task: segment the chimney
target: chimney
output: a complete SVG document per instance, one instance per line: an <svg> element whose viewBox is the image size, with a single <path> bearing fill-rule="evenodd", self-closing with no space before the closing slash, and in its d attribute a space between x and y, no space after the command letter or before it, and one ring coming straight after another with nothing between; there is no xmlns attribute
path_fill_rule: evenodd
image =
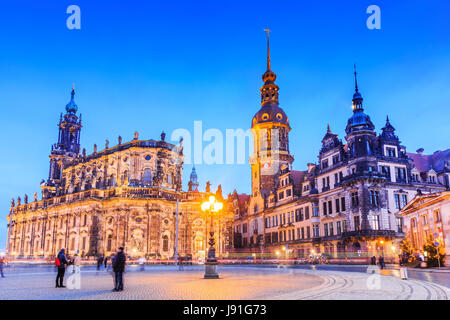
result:
<svg viewBox="0 0 450 320"><path fill-rule="evenodd" d="M316 164L310 163L307 164L308 169L308 173L309 173L314 169L315 165Z"/></svg>

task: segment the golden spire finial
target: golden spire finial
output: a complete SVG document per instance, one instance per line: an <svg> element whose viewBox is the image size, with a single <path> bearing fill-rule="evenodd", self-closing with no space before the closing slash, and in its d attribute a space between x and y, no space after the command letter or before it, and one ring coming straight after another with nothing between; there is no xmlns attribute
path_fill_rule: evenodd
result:
<svg viewBox="0 0 450 320"><path fill-rule="evenodd" d="M267 70L271 70L270 54L269 37L269 33L272 31L268 28L263 30L267 33Z"/></svg>

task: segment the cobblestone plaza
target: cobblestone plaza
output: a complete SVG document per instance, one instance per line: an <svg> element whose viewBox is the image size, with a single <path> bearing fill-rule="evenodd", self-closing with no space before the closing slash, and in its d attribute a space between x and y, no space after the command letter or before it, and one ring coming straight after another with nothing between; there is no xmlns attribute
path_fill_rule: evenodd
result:
<svg viewBox="0 0 450 320"><path fill-rule="evenodd" d="M130 266L125 277L125 290L121 292L112 292L113 283L111 274L103 270L97 272L94 267L81 267L81 289L54 288L55 273L53 267L43 266L9 267L4 278L0 279L0 299L51 300L123 300L127 299L140 300L170 300L174 299L193 300L220 300L224 299L249 300L257 299L292 300L370 300L447 300L450 295L450 290L445 286L427 281L413 279L401 280L396 272L389 270L383 270L380 275L379 285L368 285L368 280L372 275L365 272L345 271L340 271L315 268L294 268L279 266L258 267L254 266L222 266L219 270L221 278L216 280L203 280L204 267L200 266L186 266L181 270L174 266L146 266L145 271L139 271L138 266ZM446 272L443 276L449 278ZM71 274L67 273L66 279Z"/></svg>

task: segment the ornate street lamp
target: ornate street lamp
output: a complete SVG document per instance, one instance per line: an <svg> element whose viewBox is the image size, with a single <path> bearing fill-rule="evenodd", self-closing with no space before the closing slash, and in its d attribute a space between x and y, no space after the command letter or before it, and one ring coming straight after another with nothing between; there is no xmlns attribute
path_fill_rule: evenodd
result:
<svg viewBox="0 0 450 320"><path fill-rule="evenodd" d="M208 212L211 217L210 237L209 242L210 247L208 253L207 259L205 265L205 270L204 279L215 279L219 278L217 271L217 267L218 263L216 259L214 246L215 242L214 237L214 232L213 217L214 213L218 213L223 207L223 203L217 202L214 196L210 196L208 201L204 202L201 206L202 211Z"/></svg>

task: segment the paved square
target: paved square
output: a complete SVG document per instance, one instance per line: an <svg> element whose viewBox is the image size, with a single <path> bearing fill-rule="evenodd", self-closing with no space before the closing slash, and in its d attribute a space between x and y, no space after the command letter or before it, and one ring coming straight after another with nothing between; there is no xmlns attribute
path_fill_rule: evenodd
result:
<svg viewBox="0 0 450 320"><path fill-rule="evenodd" d="M81 289L54 288L56 272L52 266L29 266L25 268L12 268L6 272L6 278L0 279L0 299L96 299L100 300L125 299L155 299L159 300L182 299L236 299L240 300L257 299L404 299L448 299L450 293L448 288L430 282L417 280L403 280L394 276L380 274L378 288L375 280L375 288L369 288L367 282L370 275L362 272L350 272L277 267L235 266L221 266L219 270L221 278L216 280L203 280L204 266L186 266L181 272L176 266L146 266L146 271L141 271L135 266L130 266L125 276L125 290L121 292L112 292L113 282L111 273L104 271L97 271L91 266L81 268ZM66 279L71 274L67 273Z"/></svg>

